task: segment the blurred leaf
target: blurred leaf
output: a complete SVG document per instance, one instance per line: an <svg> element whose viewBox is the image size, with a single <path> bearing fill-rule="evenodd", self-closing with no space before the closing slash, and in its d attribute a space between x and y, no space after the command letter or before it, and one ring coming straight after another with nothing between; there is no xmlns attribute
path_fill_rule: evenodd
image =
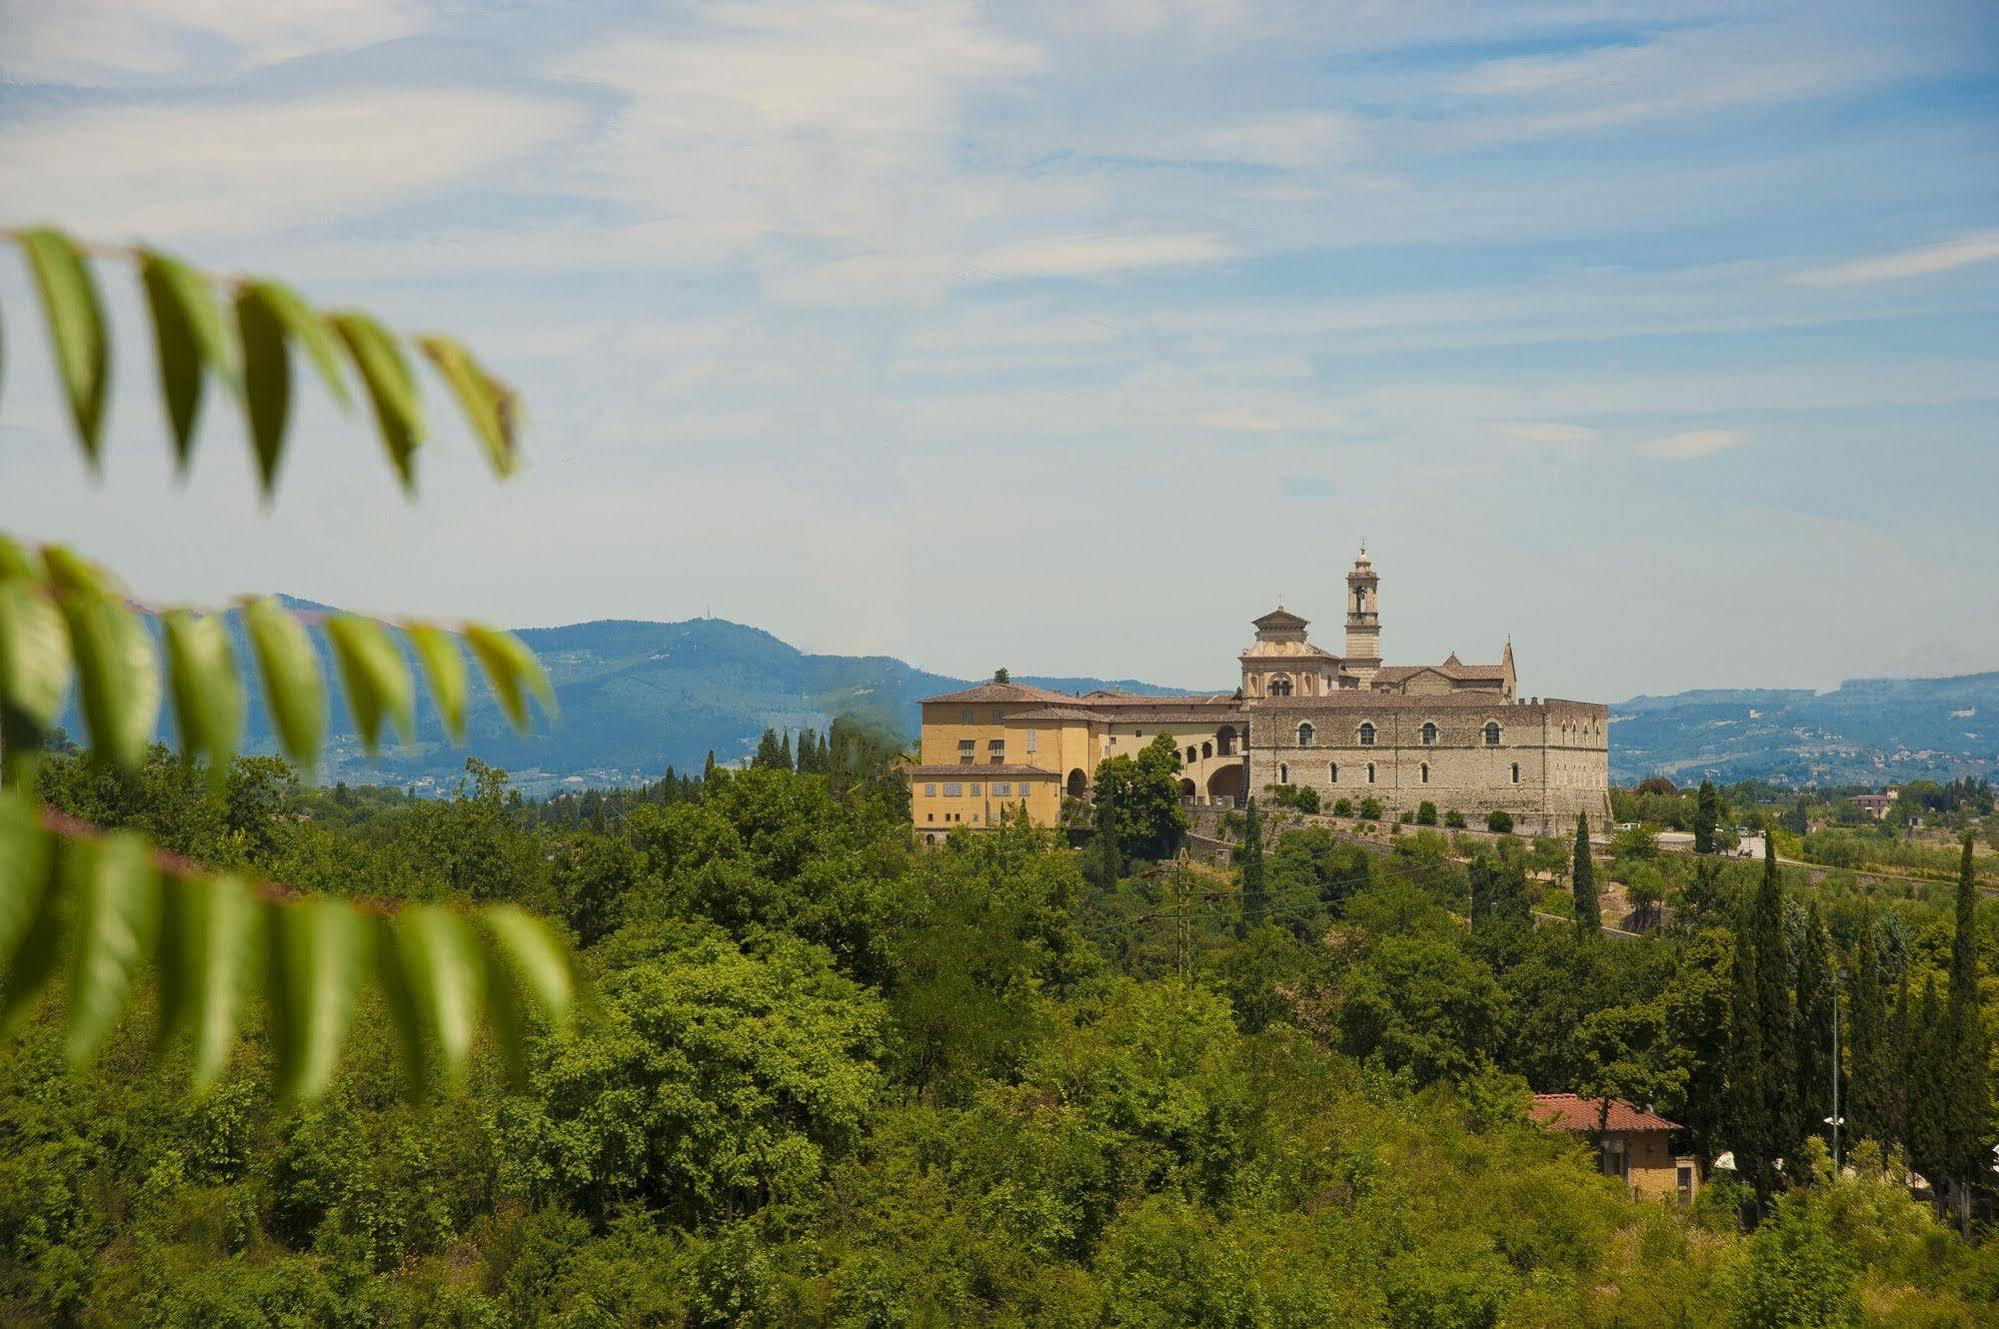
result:
<svg viewBox="0 0 1999 1329"><path fill-rule="evenodd" d="M120 1013L134 977L150 951L159 922L160 885L147 840L133 832L116 831L97 841L72 843L66 854L65 886L78 902L77 927L69 986L65 1051L72 1064L80 1065L92 1057Z"/></svg>
<svg viewBox="0 0 1999 1329"><path fill-rule="evenodd" d="M211 785L219 788L226 780L243 726L246 699L224 620L219 615L197 616L186 610L174 610L163 617L163 628L170 682L182 752L189 759L201 754L208 759Z"/></svg>
<svg viewBox="0 0 1999 1329"><path fill-rule="evenodd" d="M69 639L59 609L30 584L17 580L0 581L0 703L18 709L40 730L54 725L69 685L72 663Z"/></svg>
<svg viewBox="0 0 1999 1329"><path fill-rule="evenodd" d="M405 491L414 491L413 453L423 439L423 429L415 382L408 363L394 337L370 316L354 310L328 316L363 380L374 411L380 435Z"/></svg>
<svg viewBox="0 0 1999 1329"><path fill-rule="evenodd" d="M512 473L518 462L515 428L518 409L517 395L508 385L488 374L461 344L450 338L434 335L417 338L418 345L456 396L471 431L482 446L495 473L504 479Z"/></svg>
<svg viewBox="0 0 1999 1329"><path fill-rule="evenodd" d="M188 465L207 369L226 376L229 372L228 345L214 293L208 282L185 264L167 255L142 250L139 256L140 272L153 324L162 389L174 433L177 469L184 475Z"/></svg>
<svg viewBox="0 0 1999 1329"><path fill-rule="evenodd" d="M287 345L299 346L316 367L331 396L345 410L352 401L340 366L336 343L324 320L290 289L270 280L245 282L238 290L235 305L240 339L243 345L245 402L263 493L268 497L274 487L289 415L291 368Z"/></svg>
<svg viewBox="0 0 1999 1329"><path fill-rule="evenodd" d="M99 436L109 387L110 351L101 304L86 260L67 237L49 228L36 228L20 232L18 239L39 291L55 360L65 389L74 425L91 466L99 466Z"/></svg>
<svg viewBox="0 0 1999 1329"><path fill-rule="evenodd" d="M499 905L484 909L478 917L486 962L486 991L490 1020L509 1081L518 1088L527 1080L526 1037L528 1022L525 998L532 997L551 1027L564 1033L571 1027L574 990L567 954L538 920L512 905Z"/></svg>
<svg viewBox="0 0 1999 1329"><path fill-rule="evenodd" d="M555 707L553 690L533 653L514 634L472 623L464 630L464 639L485 672L503 707L516 728L526 730L530 725L525 695L531 690L541 702L545 713L553 714Z"/></svg>
<svg viewBox="0 0 1999 1329"><path fill-rule="evenodd" d="M483 909L478 920L488 939L489 947L533 999L552 1027L565 1032L571 1027L575 994L575 982L566 948L555 938L543 921L514 905L498 904Z"/></svg>
<svg viewBox="0 0 1999 1329"><path fill-rule="evenodd" d="M192 1082L197 1091L208 1089L220 1074L235 1043L241 1011L243 985L259 903L239 877L225 876L212 879L167 879L159 964L161 996L160 1041L163 1046L185 1034L190 1038L193 1065Z"/></svg>
<svg viewBox="0 0 1999 1329"><path fill-rule="evenodd" d="M30 845L10 858L0 859L0 865L9 869L6 907L0 913L15 932L9 949L0 951L7 968L0 972L0 986L4 986L4 999L0 999L0 1037L11 1036L61 962L65 896L56 883L69 849L51 836L43 835L38 849ZM30 819L34 811L17 799L5 799L26 810ZM21 875L11 875L17 866Z"/></svg>
<svg viewBox="0 0 1999 1329"><path fill-rule="evenodd" d="M311 1100L324 1091L342 1048L367 963L367 920L348 903L323 897L266 907L268 966L265 988L272 1011L270 1026L280 1095L287 1101Z"/></svg>
<svg viewBox="0 0 1999 1329"><path fill-rule="evenodd" d="M49 546L44 552L50 580L58 589L60 607L68 628L79 684L81 707L94 749L118 766L131 770L140 765L154 731L160 700L160 683L152 641L140 620L115 598L95 568L62 546Z"/></svg>
<svg viewBox="0 0 1999 1329"><path fill-rule="evenodd" d="M309 636L297 620L270 597L248 603L243 612L272 718L284 751L297 766L311 768L322 741L326 718L326 699L318 660Z"/></svg>
<svg viewBox="0 0 1999 1329"><path fill-rule="evenodd" d="M404 1097L414 1103L424 1098L429 1078L429 1039L415 981L405 961L396 921L388 918L375 919L372 927L375 970L396 1038L404 1079Z"/></svg>
<svg viewBox="0 0 1999 1329"><path fill-rule="evenodd" d="M55 862L55 841L41 826L35 805L12 793L0 793L0 885L0 971L0 982L6 982L11 1000L11 979L18 951L34 926L49 885Z"/></svg>
<svg viewBox="0 0 1999 1329"><path fill-rule="evenodd" d="M383 627L370 619L340 614L328 620L325 626L342 679L356 726L370 752L377 748L382 718L386 713L406 742L413 736L413 680L407 663Z"/></svg>
<svg viewBox="0 0 1999 1329"><path fill-rule="evenodd" d="M408 908L388 926L396 961L420 1030L436 1039L446 1084L454 1088L461 1084L476 1029L484 970L478 946L467 924L442 906L427 905Z"/></svg>
<svg viewBox="0 0 1999 1329"><path fill-rule="evenodd" d="M467 694L467 667L454 635L428 624L405 623L404 631L421 661L430 682L431 691L448 734L455 743L464 743Z"/></svg>
<svg viewBox="0 0 1999 1329"><path fill-rule="evenodd" d="M39 582L44 579L45 574L40 556L0 532L0 580L18 579Z"/></svg>

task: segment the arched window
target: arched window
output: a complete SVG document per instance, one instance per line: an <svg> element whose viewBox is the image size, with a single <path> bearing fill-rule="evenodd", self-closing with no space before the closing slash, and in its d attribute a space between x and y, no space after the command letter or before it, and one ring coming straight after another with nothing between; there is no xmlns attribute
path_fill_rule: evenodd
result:
<svg viewBox="0 0 1999 1329"><path fill-rule="evenodd" d="M1289 785L1288 764L1280 763L1279 770L1279 783L1285 785Z"/></svg>
<svg viewBox="0 0 1999 1329"><path fill-rule="evenodd" d="M1269 686L1270 695L1274 697L1289 697L1292 692L1292 683L1287 676L1279 675L1271 680Z"/></svg>
<svg viewBox="0 0 1999 1329"><path fill-rule="evenodd" d="M1297 731L1297 742L1299 747L1309 747L1313 745L1315 733L1314 726L1308 722L1299 723Z"/></svg>
<svg viewBox="0 0 1999 1329"><path fill-rule="evenodd" d="M1510 769L1511 783L1516 784L1520 783L1520 766L1517 762L1512 764Z"/></svg>
<svg viewBox="0 0 1999 1329"><path fill-rule="evenodd" d="M1185 758L1187 764L1194 764L1197 760L1197 750L1191 746L1186 749Z"/></svg>
<svg viewBox="0 0 1999 1329"><path fill-rule="evenodd" d="M1419 782L1426 785L1429 784L1430 770L1428 762L1419 764Z"/></svg>
<svg viewBox="0 0 1999 1329"><path fill-rule="evenodd" d="M1337 784L1339 777L1339 767L1337 762L1329 763L1329 782Z"/></svg>
<svg viewBox="0 0 1999 1329"><path fill-rule="evenodd" d="M1366 782L1371 785L1375 783L1376 769L1375 764L1370 762L1366 767Z"/></svg>
<svg viewBox="0 0 1999 1329"><path fill-rule="evenodd" d="M1435 746L1437 738L1437 725L1433 722L1425 722L1421 729L1421 743L1426 746Z"/></svg>
<svg viewBox="0 0 1999 1329"><path fill-rule="evenodd" d="M1488 721L1484 727L1483 735L1485 746L1498 746L1500 742L1500 725L1495 721Z"/></svg>
<svg viewBox="0 0 1999 1329"><path fill-rule="evenodd" d="M1361 746L1374 746L1376 737L1376 729L1372 722L1363 722L1359 728L1359 742Z"/></svg>
<svg viewBox="0 0 1999 1329"><path fill-rule="evenodd" d="M1213 746L1211 741L1202 743L1200 748L1201 758L1206 759L1213 757Z"/></svg>

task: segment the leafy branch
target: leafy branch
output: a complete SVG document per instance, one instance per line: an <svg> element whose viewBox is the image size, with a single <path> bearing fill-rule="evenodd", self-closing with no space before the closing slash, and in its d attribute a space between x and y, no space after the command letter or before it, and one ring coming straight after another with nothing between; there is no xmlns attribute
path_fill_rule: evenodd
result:
<svg viewBox="0 0 1999 1329"><path fill-rule="evenodd" d="M215 378L241 404L264 497L273 493L285 447L293 399L293 352L308 363L342 410L352 409L348 372L358 377L389 460L405 492L414 492L414 453L428 434L405 341L359 310L319 312L289 287L268 278L209 274L159 250L82 244L58 229L0 229L0 237L20 248L36 289L75 434L92 470L100 469L102 430L111 381L112 350L92 260L126 263L134 267L150 315L165 411L174 442L177 468L184 474L191 461L194 436L208 382ZM518 395L453 338L429 333L408 339L445 383L496 475L505 478L517 467Z"/></svg>
<svg viewBox="0 0 1999 1329"><path fill-rule="evenodd" d="M107 572L60 544L31 547L0 534L0 1031L10 1033L52 987L64 989L65 1049L76 1064L93 1057L148 968L161 993L157 1050L187 1041L197 1089L215 1081L239 1036L247 989L262 992L281 1092L297 1100L323 1092L351 1025L360 992L372 983L385 999L412 1095L460 1079L483 1018L512 1074L522 1074L525 1031L536 1014L557 1030L569 1024L576 990L566 947L536 918L509 904L462 913L432 905L389 911L254 882L163 853L131 830L104 831L37 804L36 766L66 699L77 696L93 757L128 771L140 765L164 707L170 708L183 754L223 783L244 729L249 674L259 679L280 747L295 764L313 764L326 734L327 680L305 622L269 597L241 602L247 661L240 660L224 615L177 608L157 612L127 597ZM39 298L68 411L87 465L98 470L113 358L92 260L131 263L151 315L163 401L179 469L185 473L207 384L214 378L242 404L264 497L274 490L291 420L293 359L306 360L342 409L350 407L349 372L358 377L386 452L407 493L426 430L406 343L361 311L319 312L278 281L210 275L157 250L87 247L50 228L0 232L23 252ZM320 624L354 723L371 751L387 728L412 736L419 665L451 738L464 740L470 652L514 726L528 727L530 696L552 712L554 692L531 652L514 636L494 628L330 614ZM433 334L412 339L449 388L497 475L508 476L517 464L517 397L454 340Z"/></svg>

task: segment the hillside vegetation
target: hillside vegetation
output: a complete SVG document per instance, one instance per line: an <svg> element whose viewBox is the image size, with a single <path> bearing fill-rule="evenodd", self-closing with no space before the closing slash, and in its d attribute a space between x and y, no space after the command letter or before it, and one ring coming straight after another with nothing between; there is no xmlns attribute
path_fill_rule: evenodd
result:
<svg viewBox="0 0 1999 1329"><path fill-rule="evenodd" d="M306 789L271 759L241 761L221 799L162 749L131 778L56 755L42 776L49 803L102 825L139 826L171 850L316 890L400 900L511 900L561 922L576 937L595 1003L574 1038L535 1038L526 1087L510 1091L486 1055L461 1094L412 1107L383 1021L369 1014L327 1097L304 1109L273 1102L268 1049L253 1027L215 1092L190 1099L173 1071L147 1071L152 1012L141 1002L88 1073L64 1069L59 1012L45 1008L0 1053L0 1321L26 1325L687 1325L1552 1326L1977 1325L1999 1314L1999 1243L1965 1243L1870 1165L1836 1183L1809 1131L1764 1202L1723 1181L1690 1210L1640 1202L1595 1172L1583 1143L1526 1124L1527 1090L1603 1086L1650 1099L1687 1126L1678 1146L1711 1157L1725 1142L1734 917L1759 877L1753 865L1674 886L1675 930L1628 943L1531 923L1530 846L1501 847L1465 866L1437 834L1401 834L1386 858L1307 830L1276 837L1239 909L1233 872L1156 869L1099 847L1082 855L1023 825L913 850L899 785L879 766L725 772L600 802L582 825L518 798L503 773L475 762L452 798L429 802L374 788ZM1845 896L1826 902L1826 945L1875 947L1890 991L1955 972L1948 907ZM1991 974L1999 944L1988 912L1967 937Z"/></svg>

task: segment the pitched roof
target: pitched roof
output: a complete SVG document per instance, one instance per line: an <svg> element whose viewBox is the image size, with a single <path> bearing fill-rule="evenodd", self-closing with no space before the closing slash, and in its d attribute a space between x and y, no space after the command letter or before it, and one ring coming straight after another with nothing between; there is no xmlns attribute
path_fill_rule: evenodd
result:
<svg viewBox="0 0 1999 1329"><path fill-rule="evenodd" d="M1109 719L1108 715L1073 705L1048 706L1014 713L1008 718L1015 720L1103 722Z"/></svg>
<svg viewBox="0 0 1999 1329"><path fill-rule="evenodd" d="M1604 1099L1568 1093L1535 1094L1528 1110L1530 1117L1545 1128L1589 1133L1597 1129ZM1648 1109L1641 1109L1621 1099L1613 1099L1603 1129L1614 1131L1671 1131L1681 1129L1678 1124Z"/></svg>
<svg viewBox="0 0 1999 1329"><path fill-rule="evenodd" d="M1503 680L1507 672L1504 663L1468 665L1460 662L1454 653L1440 665L1385 665L1375 669L1374 678L1382 682L1402 682L1419 673L1433 672L1454 681Z"/></svg>
<svg viewBox="0 0 1999 1329"><path fill-rule="evenodd" d="M1309 625L1307 620L1280 606L1252 621L1253 625L1260 629L1301 629Z"/></svg>
<svg viewBox="0 0 1999 1329"><path fill-rule="evenodd" d="M1016 703L1029 702L1052 703L1074 703L1075 698L1067 694L1015 683L988 682L967 689L923 698L922 703Z"/></svg>

